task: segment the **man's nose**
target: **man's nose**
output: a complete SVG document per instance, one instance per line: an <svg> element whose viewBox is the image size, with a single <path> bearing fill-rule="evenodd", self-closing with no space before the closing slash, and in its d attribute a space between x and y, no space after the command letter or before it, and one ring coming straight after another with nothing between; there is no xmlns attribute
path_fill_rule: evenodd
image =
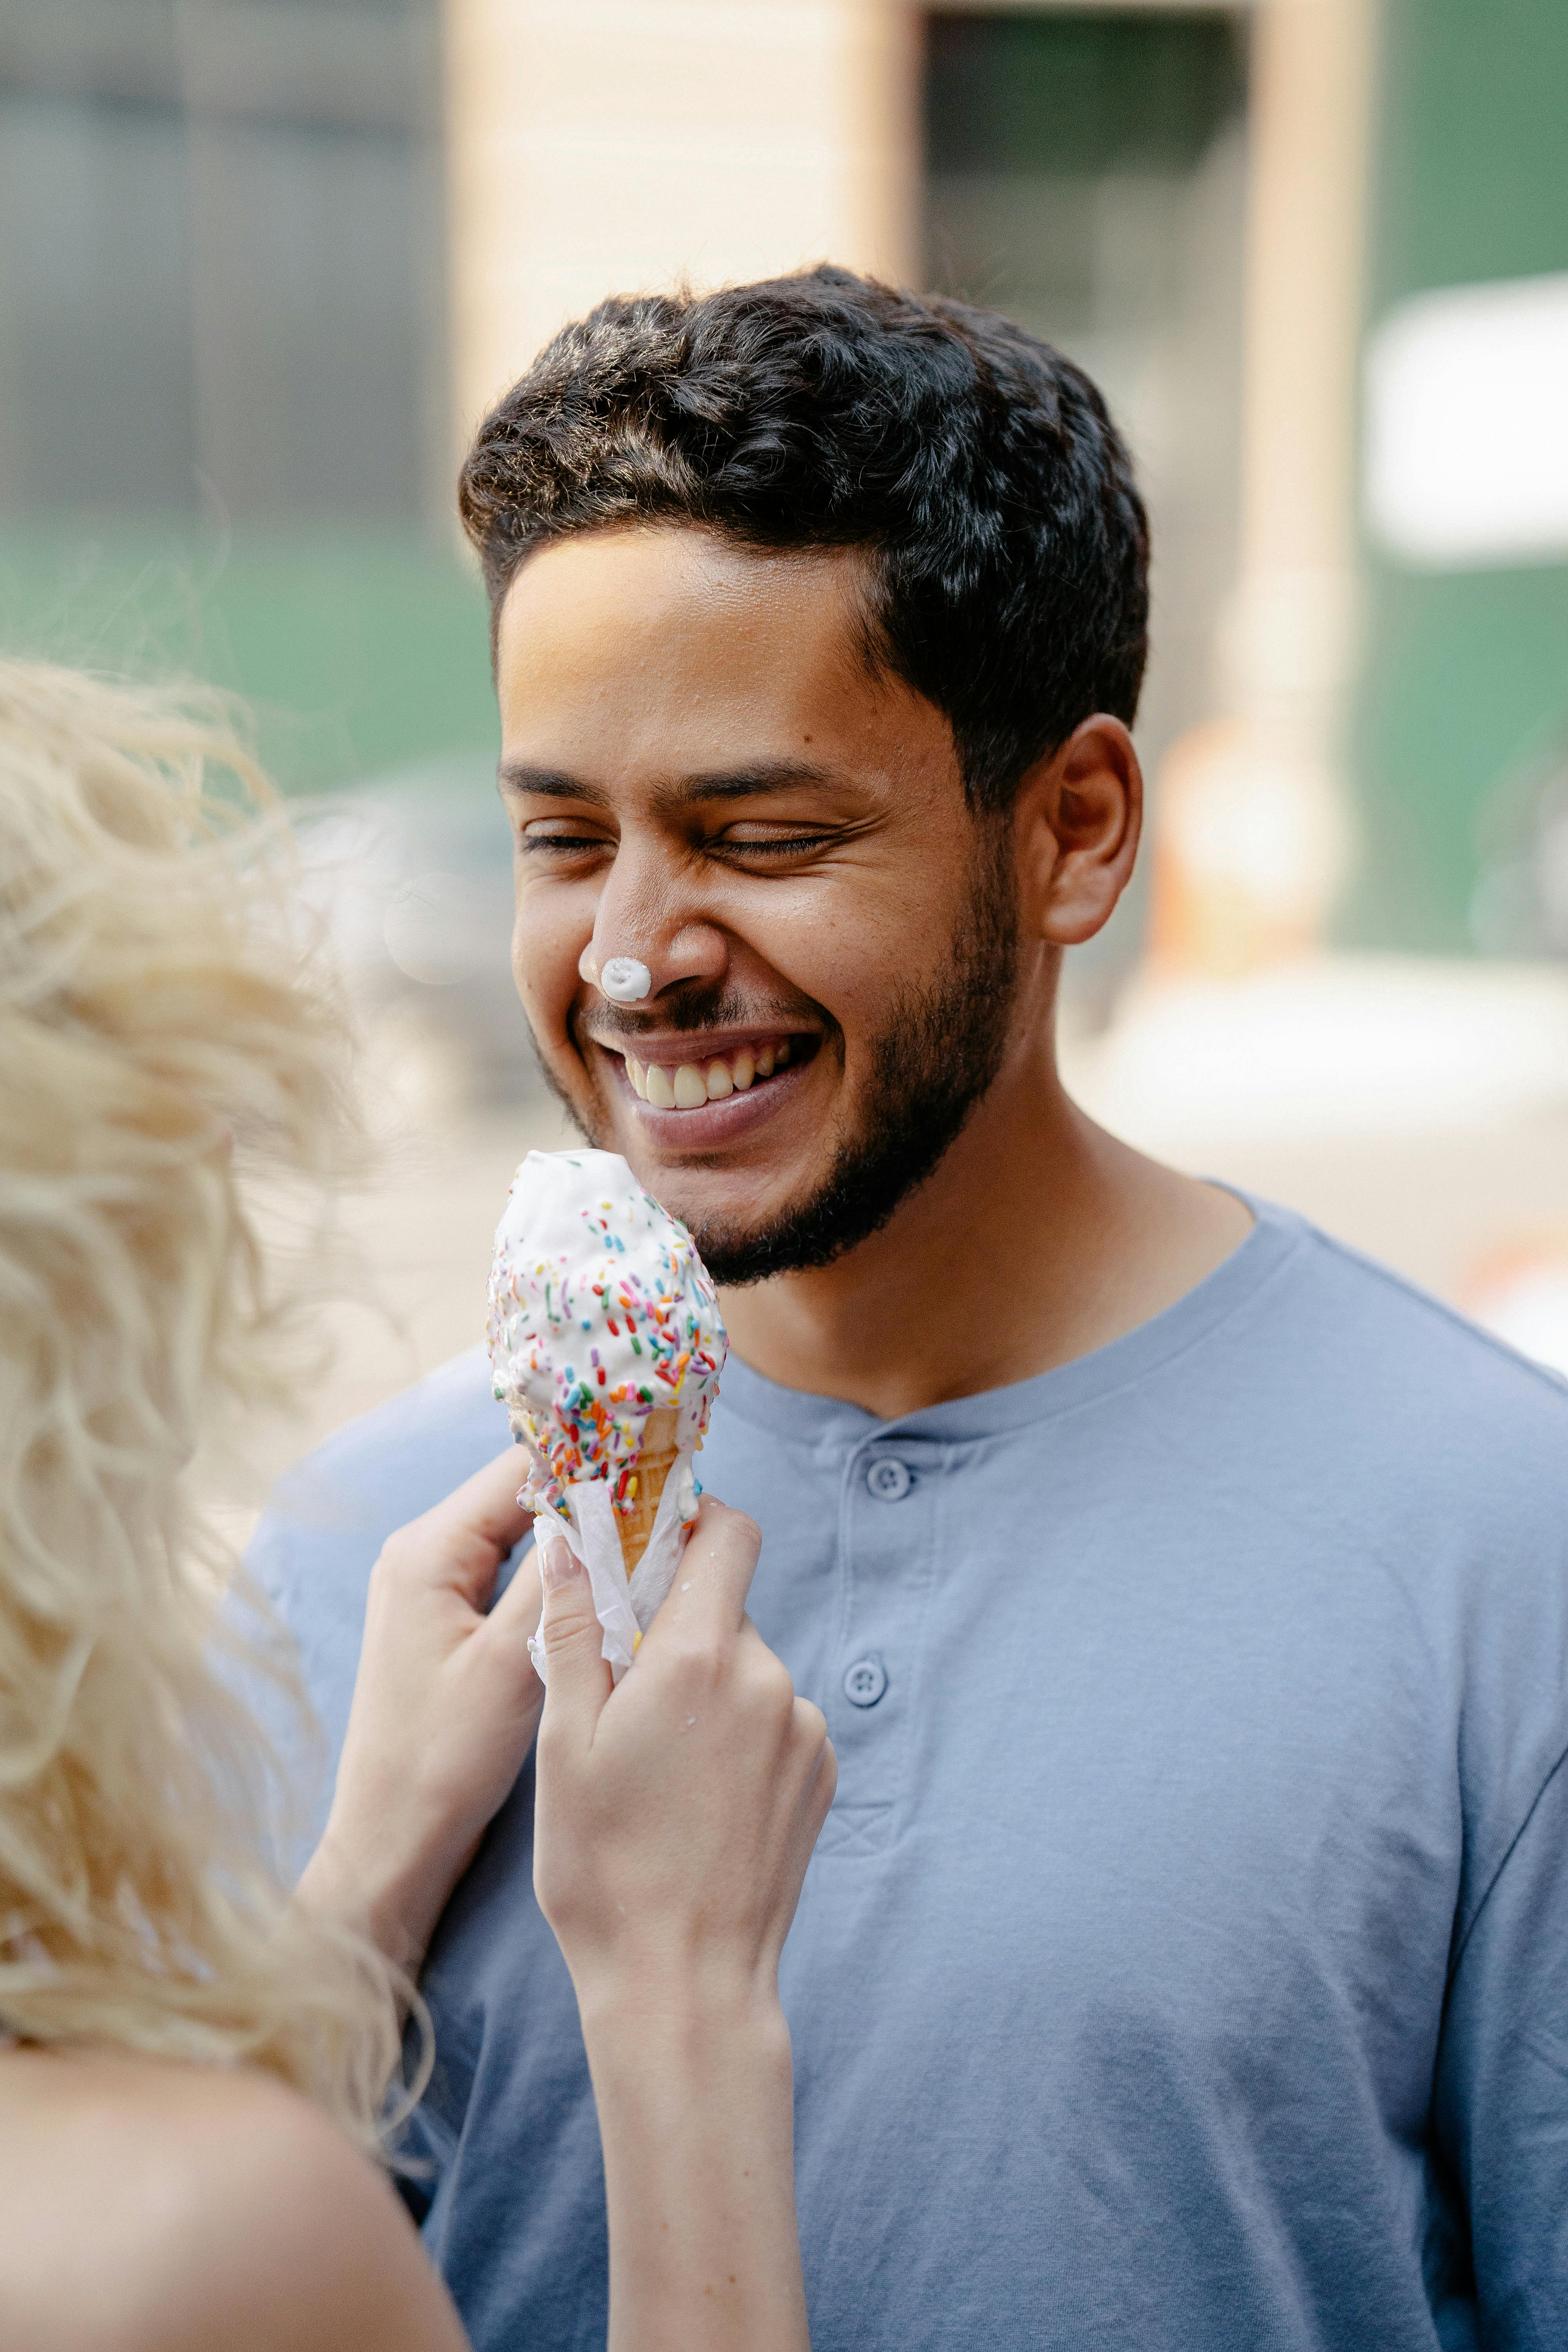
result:
<svg viewBox="0 0 1568 2352"><path fill-rule="evenodd" d="M722 977L729 958L725 934L664 863L622 840L598 898L593 931L579 958L579 976L618 1003L651 1001L666 990L692 982L714 982Z"/></svg>

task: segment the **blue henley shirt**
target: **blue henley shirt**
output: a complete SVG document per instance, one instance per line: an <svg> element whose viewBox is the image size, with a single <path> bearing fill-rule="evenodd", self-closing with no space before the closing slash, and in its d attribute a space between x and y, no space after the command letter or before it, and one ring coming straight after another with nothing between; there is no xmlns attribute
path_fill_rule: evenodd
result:
<svg viewBox="0 0 1568 2352"><path fill-rule="evenodd" d="M1568 2344L1568 1395L1561 1384L1288 1213L1257 1203L1258 1225L1228 1260L1176 1306L1109 1347L1036 1379L883 1423L844 1402L781 1389L731 1360L702 1463L706 1484L763 1528L753 1619L830 1722L841 1780L783 1959L782 1992L795 2043L800 2231L816 2352L1050 2347L1052 2352L1562 2352ZM586 2352L605 2340L607 2256L598 2131L568 1976L531 1892L530 1763L443 1918L424 1978L438 2056L416 2127L426 2237L479 2352ZM253 1558L297 1636L310 1692L334 1746L347 1719L368 1572L381 1541L507 1442L479 1349L329 1442L279 1489Z"/></svg>

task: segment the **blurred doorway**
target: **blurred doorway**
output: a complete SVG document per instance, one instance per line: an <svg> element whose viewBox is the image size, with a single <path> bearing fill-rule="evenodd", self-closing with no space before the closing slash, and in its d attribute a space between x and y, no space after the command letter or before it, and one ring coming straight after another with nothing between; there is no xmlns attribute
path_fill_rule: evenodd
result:
<svg viewBox="0 0 1568 2352"><path fill-rule="evenodd" d="M1098 383L1131 447L1152 519L1152 654L1138 732L1146 775L1152 781L1169 744L1214 710L1215 636L1237 577L1246 210L1247 18L1232 10L1012 9L931 11L925 22L925 282L1002 310L1079 362ZM1136 891L1100 940L1071 959L1081 1009L1092 1020L1138 955L1146 908Z"/></svg>

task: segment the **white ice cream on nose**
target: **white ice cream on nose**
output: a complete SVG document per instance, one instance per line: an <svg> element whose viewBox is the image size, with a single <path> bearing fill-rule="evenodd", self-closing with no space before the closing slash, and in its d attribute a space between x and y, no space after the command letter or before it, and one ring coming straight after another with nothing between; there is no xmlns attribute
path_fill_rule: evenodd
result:
<svg viewBox="0 0 1568 2352"><path fill-rule="evenodd" d="M647 997L651 989L651 975L647 966L633 958L618 956L607 959L600 971L598 984L604 993L613 1001L624 1003L640 1002Z"/></svg>

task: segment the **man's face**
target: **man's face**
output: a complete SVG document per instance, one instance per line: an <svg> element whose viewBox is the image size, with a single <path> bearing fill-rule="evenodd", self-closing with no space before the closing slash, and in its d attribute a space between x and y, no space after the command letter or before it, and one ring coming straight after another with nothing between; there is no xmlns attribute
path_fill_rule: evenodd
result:
<svg viewBox="0 0 1568 2352"><path fill-rule="evenodd" d="M690 1225L719 1279L735 1281L828 1259L883 1222L909 1184L928 1172L997 1069L1013 992L1016 919L1005 825L976 823L967 809L949 722L910 688L868 671L858 620L861 562L854 553L759 554L693 529L666 528L584 534L548 547L525 563L506 596L498 636L503 789L516 844L515 977L549 1076L595 1144L623 1153L647 1188ZM641 1003L613 1004L590 980L614 956L643 962L653 984Z"/></svg>

